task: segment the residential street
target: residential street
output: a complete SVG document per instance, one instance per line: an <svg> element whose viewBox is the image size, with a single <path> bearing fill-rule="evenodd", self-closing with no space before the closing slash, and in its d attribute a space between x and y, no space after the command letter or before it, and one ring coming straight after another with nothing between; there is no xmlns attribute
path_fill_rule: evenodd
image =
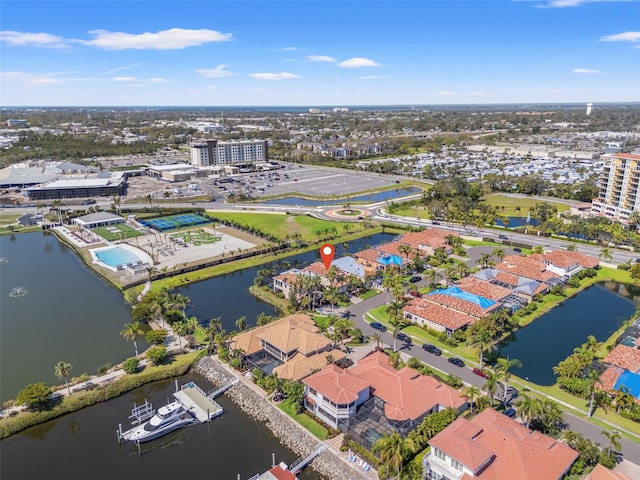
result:
<svg viewBox="0 0 640 480"><path fill-rule="evenodd" d="M461 368L451 364L447 361L448 353L443 347L443 356L436 356L423 350L419 344L404 345L398 341L397 345L403 355L417 358L423 362L445 373L458 376L467 384L472 384L480 388L484 385L485 379L473 373L472 369L475 365L468 366ZM386 299L386 293L382 293L376 296L353 305L349 307L349 318L354 322L355 327L359 328L367 335L379 334L386 345L393 346L393 339L391 331L379 332L375 330L365 321L364 316L368 311L385 303ZM565 420L569 428L604 446L608 443L607 439L601 434L602 428L572 414L565 410ZM640 445L622 436L621 442L623 458L637 465L640 465ZM424 280L415 285L422 286L427 282Z"/></svg>

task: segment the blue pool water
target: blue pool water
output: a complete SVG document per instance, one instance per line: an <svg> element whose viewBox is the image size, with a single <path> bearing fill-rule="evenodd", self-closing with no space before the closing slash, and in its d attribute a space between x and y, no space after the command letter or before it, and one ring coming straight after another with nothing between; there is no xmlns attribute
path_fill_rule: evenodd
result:
<svg viewBox="0 0 640 480"><path fill-rule="evenodd" d="M101 262L110 266L116 268L120 265L125 265L129 263L134 263L140 259L137 255L127 250L118 247L114 247L110 249L95 252L96 256Z"/></svg>

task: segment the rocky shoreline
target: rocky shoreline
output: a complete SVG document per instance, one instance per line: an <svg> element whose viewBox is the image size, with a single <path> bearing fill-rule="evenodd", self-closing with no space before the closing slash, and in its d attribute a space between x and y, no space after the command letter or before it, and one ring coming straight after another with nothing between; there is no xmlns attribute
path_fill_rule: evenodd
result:
<svg viewBox="0 0 640 480"><path fill-rule="evenodd" d="M300 456L305 456L312 452L322 442L307 431L274 405L267 401L262 391L247 384L246 379L243 379L225 393L232 401L255 420L265 425L281 442ZM370 478L355 469L338 457L331 449L327 449L311 463L313 469L330 480L357 480ZM205 377L217 386L221 386L229 382L235 377L240 378L239 374L213 357L207 356L198 361L194 366L194 370Z"/></svg>

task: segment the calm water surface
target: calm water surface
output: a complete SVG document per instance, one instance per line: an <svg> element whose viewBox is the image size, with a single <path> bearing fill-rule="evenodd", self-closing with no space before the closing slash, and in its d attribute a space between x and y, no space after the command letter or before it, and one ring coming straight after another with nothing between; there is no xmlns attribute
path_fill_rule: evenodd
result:
<svg viewBox="0 0 640 480"><path fill-rule="evenodd" d="M500 356L519 359L523 363L523 368L512 368L513 373L541 385L551 385L555 383L555 377L552 368L573 352L574 348L584 343L589 335L594 335L598 341L604 341L610 336L633 314L640 299L640 291L634 287L614 282L602 282L587 289L558 306L515 334L513 338L507 345L500 348Z"/></svg>
<svg viewBox="0 0 640 480"><path fill-rule="evenodd" d="M149 384L117 398L29 429L0 442L0 479L5 480L44 479L147 480L197 478L220 480L236 480L239 473L243 480L265 471L271 466L271 454L275 452L276 460L291 464L297 457L293 452L279 444L276 438L266 428L243 413L224 395L217 400L225 410L224 414L210 423L188 427L151 442L142 444L143 456L139 457L137 447L132 444L119 445L115 433L119 422L123 424L123 430L128 426L127 419L134 402L140 404L147 397L156 408L165 404L174 390L174 380ZM194 375L179 379L180 384L193 380L206 391L214 386L202 377ZM322 477L307 468L299 477L303 480L318 480Z"/></svg>
<svg viewBox="0 0 640 480"><path fill-rule="evenodd" d="M35 232L10 236L0 236L0 253L9 263L0 264L0 363L1 367L0 396L2 401L15 397L16 393L27 384L42 381L48 384L59 384L54 374L54 366L60 359L73 365L72 377L84 372L95 373L98 368L108 362L116 363L135 354L132 343L124 340L119 334L125 323L131 321L130 308L123 299L122 294L92 272L73 251L57 240L53 234ZM9 297L14 287L24 287L29 294L18 298Z"/></svg>

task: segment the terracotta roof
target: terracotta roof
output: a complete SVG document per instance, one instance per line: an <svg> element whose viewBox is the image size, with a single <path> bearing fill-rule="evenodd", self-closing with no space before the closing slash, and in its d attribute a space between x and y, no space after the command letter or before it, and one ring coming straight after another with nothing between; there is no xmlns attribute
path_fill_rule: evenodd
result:
<svg viewBox="0 0 640 480"><path fill-rule="evenodd" d="M457 282L457 286L464 291L495 301L500 301L511 295L512 291L506 288L491 284L491 283L477 278L477 277L470 276L461 279Z"/></svg>
<svg viewBox="0 0 640 480"><path fill-rule="evenodd" d="M323 368L318 372L304 379L303 383L318 392L324 397L337 404L348 404L358 399L359 392L369 388L369 383L361 378L349 369L343 369L333 364Z"/></svg>
<svg viewBox="0 0 640 480"><path fill-rule="evenodd" d="M518 284L518 276L514 274L512 274L505 272L501 271L496 275L495 279L500 282L503 283L514 286L515 288Z"/></svg>
<svg viewBox="0 0 640 480"><path fill-rule="evenodd" d="M403 307L403 311L440 325L451 330L456 330L470 324L475 322L476 318L470 316L427 300L424 298L416 298Z"/></svg>
<svg viewBox="0 0 640 480"><path fill-rule="evenodd" d="M482 480L559 480L578 457L578 453L566 445L540 433L529 430L514 420L489 408L483 411L471 421L460 417L428 442L431 446L440 450L475 472L475 478Z"/></svg>
<svg viewBox="0 0 640 480"><path fill-rule="evenodd" d="M331 355L336 362L346 357L347 354L338 349L334 349L330 351L323 351L319 353L308 356L297 354L285 363L274 368L272 373L276 373L280 379L300 380L308 376L327 365L327 356Z"/></svg>
<svg viewBox="0 0 640 480"><path fill-rule="evenodd" d="M447 244L446 237L450 235L460 237L457 233L435 228L427 229L420 232L412 232L404 234L401 238L400 241L409 245L416 249L420 248L420 246L428 246L434 249L441 248L449 249L452 247Z"/></svg>
<svg viewBox="0 0 640 480"><path fill-rule="evenodd" d="M623 474L619 472L612 471L601 465L597 464L595 468L583 480L631 480L630 478Z"/></svg>
<svg viewBox="0 0 640 480"><path fill-rule="evenodd" d="M487 308L485 309L473 302L448 295L437 293L431 293L425 298L429 301L458 311L464 314L479 318L485 317L489 315L498 308L500 307L500 303L495 303Z"/></svg>
<svg viewBox="0 0 640 480"><path fill-rule="evenodd" d="M606 364L617 366L635 373L640 372L640 350L638 349L621 344L618 344L603 360Z"/></svg>
<svg viewBox="0 0 640 480"><path fill-rule="evenodd" d="M277 275L272 278L275 280L279 280L286 285L293 285L296 281L298 275L295 274L290 272L284 272L284 273Z"/></svg>
<svg viewBox="0 0 640 480"><path fill-rule="evenodd" d="M425 252L415 249L409 244L404 242L395 241L391 242L377 246L376 248L378 251L387 253L401 257L403 259L403 263L409 263L414 257L417 252L420 256L425 256ZM403 253L398 250L398 248L403 245L409 245L413 250L409 253L408 259L406 254Z"/></svg>
<svg viewBox="0 0 640 480"><path fill-rule="evenodd" d="M262 350L261 340L265 341L286 353L296 350L304 354L327 348L332 342L321 334L313 321L307 314L294 314L260 327L255 328L234 337L231 342L233 349L241 349L247 356Z"/></svg>
<svg viewBox="0 0 640 480"><path fill-rule="evenodd" d="M508 255L504 257L503 261L494 266L494 268L505 272L514 274L519 276L537 280L543 282L555 278L560 278L559 275L547 270L545 263L528 257Z"/></svg>
<svg viewBox="0 0 640 480"><path fill-rule="evenodd" d="M616 154L612 154L602 155L606 157L622 158L634 160L639 160L640 162L640 155L631 154L623 153L614 153Z"/></svg>
<svg viewBox="0 0 640 480"><path fill-rule="evenodd" d="M529 257L539 261L548 262L558 267L567 268L573 265L578 265L584 268L594 268L599 264L599 260L586 254L564 250L555 250L550 252L542 254L533 254Z"/></svg>
<svg viewBox="0 0 640 480"><path fill-rule="evenodd" d="M610 393L614 393L614 387L619 377L624 371L622 368L614 366L610 366L600 375L598 383L596 383L596 387L600 390Z"/></svg>
<svg viewBox="0 0 640 480"><path fill-rule="evenodd" d="M458 409L466 403L466 398L456 390L439 382L433 378L421 375L416 371L407 367L396 371L389 362L389 358L384 352L376 352L361 360L350 370L356 375L370 384L374 395L385 402L385 414L389 419L398 421L419 419L427 412L439 405L445 408L451 408Z"/></svg>
<svg viewBox="0 0 640 480"><path fill-rule="evenodd" d="M280 465L277 465L273 467L267 472L262 474L258 477L262 480L297 480L297 477L291 472Z"/></svg>
<svg viewBox="0 0 640 480"><path fill-rule="evenodd" d="M328 270L324 265L322 262L315 262L302 269L302 271L312 273L322 277L326 277Z"/></svg>

